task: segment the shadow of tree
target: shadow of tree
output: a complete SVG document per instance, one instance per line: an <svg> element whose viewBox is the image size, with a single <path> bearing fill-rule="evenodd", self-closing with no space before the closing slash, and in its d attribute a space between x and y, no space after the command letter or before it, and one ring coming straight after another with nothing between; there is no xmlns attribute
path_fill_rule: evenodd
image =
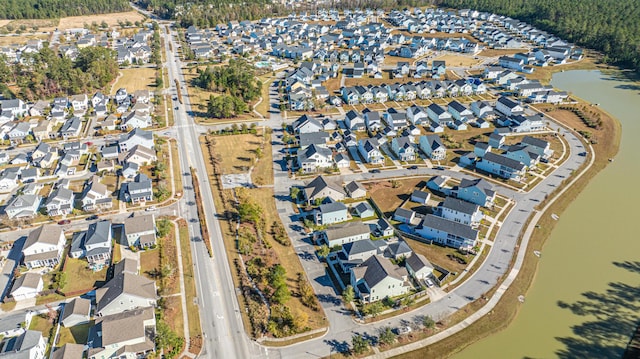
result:
<svg viewBox="0 0 640 359"><path fill-rule="evenodd" d="M559 307L570 310L574 315L591 319L572 327L573 337L561 337L555 338L566 347L555 352L557 356L564 359L583 358L617 358L621 357L629 341L629 337L637 327L637 314L640 310L640 284L634 285L618 282L611 282L604 293L589 291L582 294L583 298L574 303L558 302ZM615 266L640 275L640 262L636 261L613 262Z"/></svg>

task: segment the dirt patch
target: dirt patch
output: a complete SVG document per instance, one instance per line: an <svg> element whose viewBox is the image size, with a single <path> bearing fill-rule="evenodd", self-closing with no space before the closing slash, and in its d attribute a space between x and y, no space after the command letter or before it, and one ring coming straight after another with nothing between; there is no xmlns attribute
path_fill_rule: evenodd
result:
<svg viewBox="0 0 640 359"><path fill-rule="evenodd" d="M490 57L510 56L520 52L523 52L523 49L485 49L478 53L477 56Z"/></svg>
<svg viewBox="0 0 640 359"><path fill-rule="evenodd" d="M114 95L119 88L125 88L129 94L137 90L147 89L152 91L156 89L155 83L156 69L152 68L132 68L130 69L124 69L120 70L121 74L113 85L111 91L111 95Z"/></svg>
<svg viewBox="0 0 640 359"><path fill-rule="evenodd" d="M448 67L471 67L480 64L482 61L471 56L466 56L450 54L447 54L433 59L440 61L445 61Z"/></svg>

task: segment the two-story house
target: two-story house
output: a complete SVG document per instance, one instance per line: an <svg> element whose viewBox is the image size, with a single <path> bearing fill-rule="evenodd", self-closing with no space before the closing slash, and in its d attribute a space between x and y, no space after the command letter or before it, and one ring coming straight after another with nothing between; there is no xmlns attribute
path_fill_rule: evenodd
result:
<svg viewBox="0 0 640 359"><path fill-rule="evenodd" d="M155 218L153 214L146 215L138 215L131 217L125 219L124 228L123 245L129 247L148 248L156 245L156 233Z"/></svg>
<svg viewBox="0 0 640 359"><path fill-rule="evenodd" d="M419 146L422 151L432 160L440 161L446 159L446 148L443 143L441 139L438 135L425 135L419 137Z"/></svg>
<svg viewBox="0 0 640 359"><path fill-rule="evenodd" d="M61 227L53 225L43 225L30 232L23 246L22 252L23 256L23 261L26 267L30 269L34 268L45 267L53 268L60 262L60 258L64 249L65 243L65 239L63 231Z"/></svg>
<svg viewBox="0 0 640 359"><path fill-rule="evenodd" d="M450 197L446 197L444 201L439 206L435 212L442 217L452 221L475 227L479 225L484 216L482 212L479 209L479 205L456 198Z"/></svg>
<svg viewBox="0 0 640 359"><path fill-rule="evenodd" d="M98 271L110 264L112 248L112 229L111 222L107 220L103 220L91 224L86 231L78 232L74 233L69 254L72 258L86 258L91 269Z"/></svg>

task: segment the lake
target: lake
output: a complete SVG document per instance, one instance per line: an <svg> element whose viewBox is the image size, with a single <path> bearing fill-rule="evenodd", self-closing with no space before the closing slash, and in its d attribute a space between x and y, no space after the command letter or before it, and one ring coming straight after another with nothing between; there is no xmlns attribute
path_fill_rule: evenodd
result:
<svg viewBox="0 0 640 359"><path fill-rule="evenodd" d="M640 191L633 188L640 180L640 84L597 71L578 70L554 74L552 82L554 87L570 92L605 109L622 123L622 141L619 153L614 162L596 176L561 216L553 232L543 248L537 275L516 319L506 330L475 343L453 357L458 359L473 358L620 358L640 318L640 235L635 230L636 222L640 222Z"/></svg>

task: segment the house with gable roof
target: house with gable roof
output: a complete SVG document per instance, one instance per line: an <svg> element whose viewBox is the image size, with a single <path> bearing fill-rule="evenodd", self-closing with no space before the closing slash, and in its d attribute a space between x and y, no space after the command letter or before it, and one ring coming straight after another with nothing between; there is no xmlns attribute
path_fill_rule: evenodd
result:
<svg viewBox="0 0 640 359"><path fill-rule="evenodd" d="M43 267L53 268L59 263L66 242L62 228L54 225L43 225L30 232L23 246L22 252L23 256L23 262L28 269Z"/></svg>

